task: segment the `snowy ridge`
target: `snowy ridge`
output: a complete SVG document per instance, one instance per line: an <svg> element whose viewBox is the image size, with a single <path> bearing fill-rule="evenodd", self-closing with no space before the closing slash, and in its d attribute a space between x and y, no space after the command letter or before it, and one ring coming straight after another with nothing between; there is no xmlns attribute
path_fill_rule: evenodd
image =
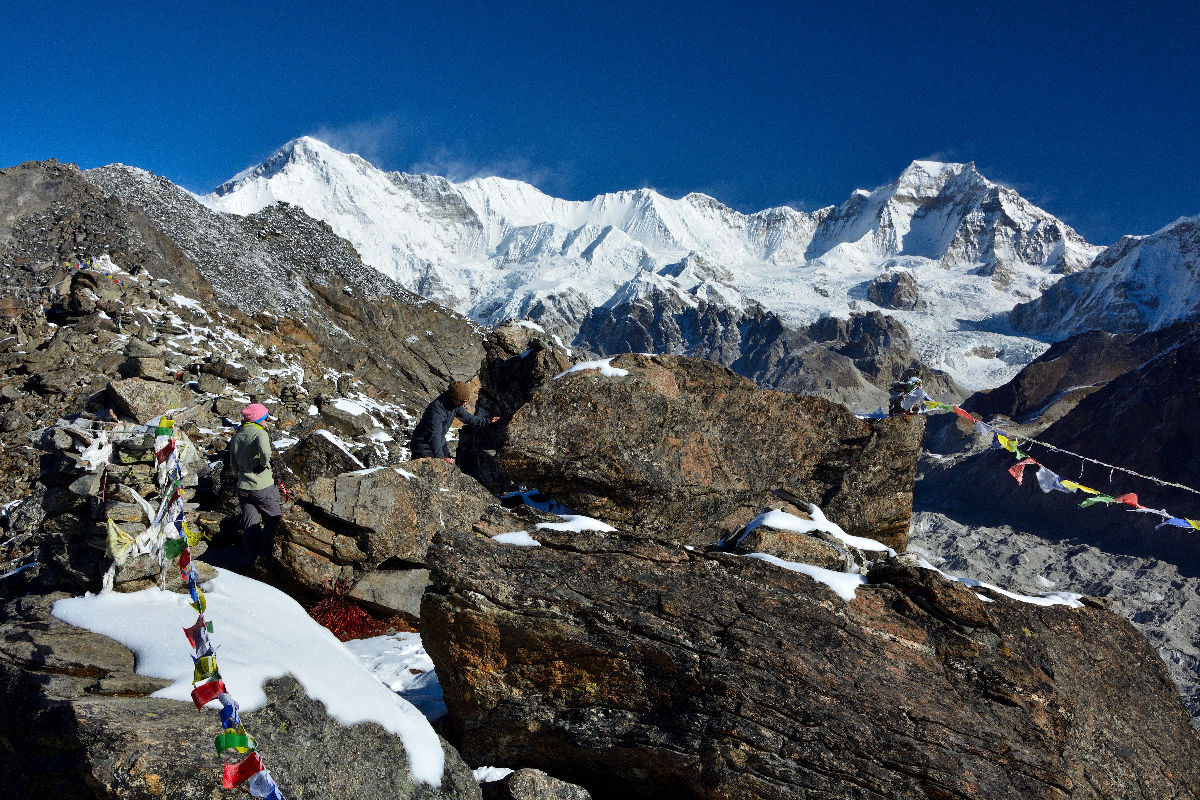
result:
<svg viewBox="0 0 1200 800"><path fill-rule="evenodd" d="M669 266L696 256L718 268L719 277L658 287L685 300L690 293L741 308L747 299L756 300L794 326L827 316L880 308L867 297L866 286L880 273L909 271L927 304L921 311L893 311L912 332L923 361L948 370L969 387L991 386L1007 379L1045 348L1033 338L1007 335L1006 313L1019 303L1035 299L1063 276L1085 267L1099 253L1071 228L1007 188L986 180L972 165L915 160L894 182L871 191L856 191L844 204L808 213L783 206L746 215L700 193L673 200L647 188L616 192L581 201L557 199L522 181L489 176L457 183L435 176L382 172L357 156L342 153L308 136L289 142L263 164L235 178L201 200L215 210L249 215L278 200L298 206L353 243L365 262L410 289L489 325L523 315L539 320L550 332L572 338L588 310L639 294Z"/></svg>
<svg viewBox="0 0 1200 800"><path fill-rule="evenodd" d="M1200 318L1200 219L1200 215L1180 219L1149 236L1123 238L1100 255L1089 270L1071 276L1034 301L1016 307L1011 315L1017 329L1056 338L1064 338L1089 329L1100 329L1115 333L1157 330L1178 321Z"/></svg>

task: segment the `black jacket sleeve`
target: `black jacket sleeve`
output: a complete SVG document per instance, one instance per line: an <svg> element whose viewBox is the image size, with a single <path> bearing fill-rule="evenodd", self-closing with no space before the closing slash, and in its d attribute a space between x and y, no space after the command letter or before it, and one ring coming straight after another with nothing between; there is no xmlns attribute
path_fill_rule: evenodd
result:
<svg viewBox="0 0 1200 800"><path fill-rule="evenodd" d="M479 428L485 427L490 424L490 419L468 412L465 407L459 406L455 408L454 413L464 424L474 427Z"/></svg>

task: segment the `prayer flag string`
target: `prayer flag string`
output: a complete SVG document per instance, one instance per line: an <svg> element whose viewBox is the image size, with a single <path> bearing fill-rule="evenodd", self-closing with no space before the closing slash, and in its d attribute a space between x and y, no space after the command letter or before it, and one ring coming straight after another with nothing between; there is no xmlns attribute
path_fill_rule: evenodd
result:
<svg viewBox="0 0 1200 800"><path fill-rule="evenodd" d="M162 496L157 512L133 490L129 490L151 522L144 535L135 538L124 531L112 520L108 520L108 550L115 563L105 580L108 585L117 566L124 564L130 555L154 554L165 568L165 559L175 560L181 578L186 584L192 607L197 613L196 621L183 631L192 649L193 674L191 698L198 711L214 700L220 703L221 732L214 737L214 747L223 760L222 787L233 789L245 783L252 797L268 800L286 800L257 753L257 742L245 729L240 716L240 706L229 692L221 675L212 640L213 624L205 619L206 598L199 586L199 574L189 550L204 537L189 528L185 519L185 497L182 484L185 473L176 439L176 431L173 419L162 417L155 428L155 453Z"/></svg>
<svg viewBox="0 0 1200 800"><path fill-rule="evenodd" d="M1056 452L1109 468L1111 477L1112 471L1119 471L1148 480L1158 485L1173 487L1200 494L1200 491L1184 485L1163 480L1077 454L1032 438L1010 436L1004 431L984 422L958 406L934 401L918 385L901 400L901 408L907 412L927 413L933 411L951 411L962 419L971 423L976 434L991 439L991 448L1007 450L1017 458L1017 462L1008 471L1019 485L1023 485L1025 468L1037 466L1037 483L1043 493L1054 491L1069 493L1079 492L1088 496L1080 504L1081 509L1099 504L1128 506L1131 510L1159 515L1164 521L1155 526L1155 530L1168 526L1200 530L1200 520L1177 517L1165 510L1153 509L1141 505L1135 493L1112 496L1078 482L1064 479L1020 449L1020 443L1035 444Z"/></svg>

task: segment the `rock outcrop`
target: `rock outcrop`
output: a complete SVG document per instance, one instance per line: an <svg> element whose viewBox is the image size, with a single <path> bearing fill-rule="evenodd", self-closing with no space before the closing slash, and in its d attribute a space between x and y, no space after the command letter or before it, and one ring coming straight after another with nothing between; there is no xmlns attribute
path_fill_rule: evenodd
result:
<svg viewBox="0 0 1200 800"><path fill-rule="evenodd" d="M714 544L769 506L781 504L776 488L797 502L814 503L846 531L903 549L907 534L916 457L923 430L923 419L901 417L872 421L858 419L845 408L825 400L762 389L712 362L678 357L625 355L612 359L611 366L628 374L608 377L595 370L572 373L550 383L511 420L506 445L496 456L503 474L516 483L543 491L573 509L622 528L652 532L667 540L696 545Z"/></svg>
<svg viewBox="0 0 1200 800"><path fill-rule="evenodd" d="M153 800L160 797L209 798L222 793L220 759L213 753L213 713L198 714L190 703L148 697L168 682L135 674L133 653L115 641L58 620L49 614L53 599L66 595L47 595L12 601L4 608L0 634L0 723L0 796L33 800ZM259 711L242 713L245 722L268 757L271 773L288 796L375 798L379 800L478 800L481 790L456 750L444 744L445 768L440 789L415 782L410 773L408 755L399 738L373 723L343 727L290 676L267 683L268 704Z"/></svg>
<svg viewBox="0 0 1200 800"><path fill-rule="evenodd" d="M394 468L375 468L318 478L311 483L295 487L293 503L287 508L276 535L276 555L287 580L314 594L341 579L352 585L379 568L401 571L424 568L426 551L434 533L446 527L469 530L496 501L480 484L453 466L438 459L419 459Z"/></svg>
<svg viewBox="0 0 1200 800"><path fill-rule="evenodd" d="M502 757L584 785L595 797L786 798L1145 798L1190 796L1200 776L1200 742L1162 663L1131 624L1089 604L1040 606L950 581L904 557L877 565L848 602L805 575L732 554L692 551L630 536L540 532L541 548L519 548L447 531L434 540L434 587L424 598L421 627L450 708L450 735L470 762L495 763Z"/></svg>

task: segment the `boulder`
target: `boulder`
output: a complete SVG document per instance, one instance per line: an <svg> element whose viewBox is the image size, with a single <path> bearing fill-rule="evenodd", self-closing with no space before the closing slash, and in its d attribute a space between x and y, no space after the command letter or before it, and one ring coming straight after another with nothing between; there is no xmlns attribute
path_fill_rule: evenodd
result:
<svg viewBox="0 0 1200 800"><path fill-rule="evenodd" d="M364 574L351 589L349 596L360 603L365 608L376 613L388 615L399 615L412 620L419 620L421 599L426 588L429 584L429 571L425 569L393 570L380 569Z"/></svg>
<svg viewBox="0 0 1200 800"><path fill-rule="evenodd" d="M100 635L67 624L49 614L52 601L65 595L28 596L6 606L0 628L0 690L7 701L0 705L0 796L18 798L155 800L162 797L205 798L221 796L221 760L213 752L213 738L220 725L215 711L198 712L190 703L148 697L168 682L134 674L134 657L125 646ZM327 714L322 704L309 698L294 678L287 676L267 683L265 708L241 714L274 778L288 797L344 797L419 800L477 800L481 793L468 767L451 747L443 743L446 765L439 789L413 781L401 740L373 723L345 727Z"/></svg>
<svg viewBox="0 0 1200 800"><path fill-rule="evenodd" d="M147 380L168 381L166 362L161 358L135 358L128 358L120 364L118 369L123 378L143 378Z"/></svg>
<svg viewBox="0 0 1200 800"><path fill-rule="evenodd" d="M481 784L484 800L591 800L591 795L583 788L555 778L539 770L525 768L517 770L500 780Z"/></svg>
<svg viewBox="0 0 1200 800"><path fill-rule="evenodd" d="M555 533L535 548L506 545L447 530L436 537L430 552L434 583L422 606L422 639L436 666L449 712L448 734L470 763L519 763L561 777L603 797L776 798L1141 798L1191 796L1200 774L1200 741L1162 663L1133 625L1091 604L1038 605L982 588L969 589L905 559L882 563L864 582L851 576L852 601L804 574L731 554L670 547L635 536Z"/></svg>
<svg viewBox="0 0 1200 800"><path fill-rule="evenodd" d="M779 501L771 490L783 489L799 502L814 503L849 534L875 539L902 551L907 537L916 461L925 421L916 416L863 421L832 401L763 389L712 362L688 358L626 354L613 359L611 366L628 374L607 377L596 370L577 372L553 381L515 415L497 460L504 476L515 483L543 491L576 511L624 528L691 545L712 545Z"/></svg>
<svg viewBox="0 0 1200 800"><path fill-rule="evenodd" d="M507 419L532 398L539 388L570 367L571 363L567 353L543 332L525 325L508 323L490 332L485 343L485 357L479 373L480 387L474 413L487 418L498 416ZM503 440L503 423L483 429L476 429L465 426L460 430L460 442L455 454L456 464L494 492L501 493L514 488L500 474L494 459L494 452Z"/></svg>
<svg viewBox="0 0 1200 800"><path fill-rule="evenodd" d="M287 507L275 538L278 561L285 578L307 592L319 592L336 580L346 580L353 584L382 566L387 570L404 570L423 566L429 542L438 530L449 527L468 531L496 500L481 485L452 465L437 459L420 459L396 468L376 468L319 478L310 484L294 487L294 503ZM398 589L390 595L402 604L379 609L400 614L411 605L406 593ZM389 592L364 588L378 607Z"/></svg>
<svg viewBox="0 0 1200 800"><path fill-rule="evenodd" d="M361 463L357 463L347 451L337 445L326 435L314 431L306 434L279 456L279 463L291 474L288 478L289 483L302 483L314 481L320 478L329 478L361 468Z"/></svg>
<svg viewBox="0 0 1200 800"><path fill-rule="evenodd" d="M181 389L175 385L138 378L129 378L124 380L110 381L107 386L109 401L117 413L140 422L145 422L168 411L185 406L185 400Z"/></svg>

